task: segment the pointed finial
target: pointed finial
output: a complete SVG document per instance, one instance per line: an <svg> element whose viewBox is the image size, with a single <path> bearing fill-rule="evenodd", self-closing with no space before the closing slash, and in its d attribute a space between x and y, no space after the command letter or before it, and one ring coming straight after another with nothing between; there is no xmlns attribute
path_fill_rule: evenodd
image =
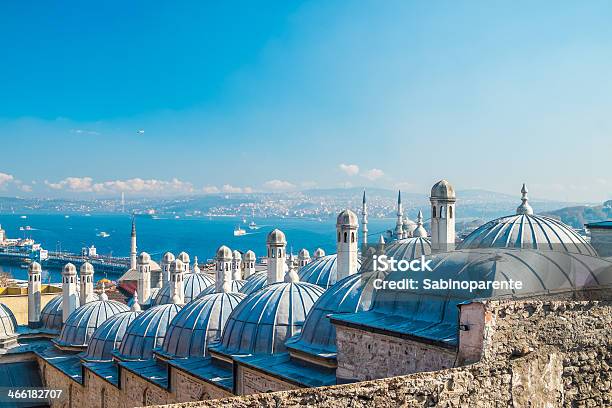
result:
<svg viewBox="0 0 612 408"><path fill-rule="evenodd" d="M379 244L384 245L385 243L385 241L383 235L381 234L379 238Z"/></svg>
<svg viewBox="0 0 612 408"><path fill-rule="evenodd" d="M401 203L401 190L398 190L398 195L397 204L400 205Z"/></svg>
<svg viewBox="0 0 612 408"><path fill-rule="evenodd" d="M138 298L138 294L137 291L135 291L132 300L132 304L130 310L134 312L138 312L142 310L141 309Z"/></svg>
<svg viewBox="0 0 612 408"><path fill-rule="evenodd" d="M525 183L524 182L521 189L522 197L521 199L522 203L519 207L517 207L516 213L520 215L529 215L533 214L533 210L531 206L529 205L527 196L528 190Z"/></svg>
<svg viewBox="0 0 612 408"><path fill-rule="evenodd" d="M132 214L132 224L131 235L134 236L136 235L136 229L135 220L135 216L136 215Z"/></svg>
<svg viewBox="0 0 612 408"><path fill-rule="evenodd" d="M363 192L362 204L366 204L366 193L365 188Z"/></svg>
<svg viewBox="0 0 612 408"><path fill-rule="evenodd" d="M422 238L426 238L427 236L427 232L423 226L423 215L421 210L420 209L417 218L417 226L413 232L412 236L417 238L421 237Z"/></svg>
<svg viewBox="0 0 612 408"><path fill-rule="evenodd" d="M417 225L423 226L423 215L421 210L419 210L417 217Z"/></svg>
<svg viewBox="0 0 612 408"><path fill-rule="evenodd" d="M108 297L105 292L105 283L103 282L101 282L101 291L102 291L100 295L100 300L106 301L107 299L108 301Z"/></svg>

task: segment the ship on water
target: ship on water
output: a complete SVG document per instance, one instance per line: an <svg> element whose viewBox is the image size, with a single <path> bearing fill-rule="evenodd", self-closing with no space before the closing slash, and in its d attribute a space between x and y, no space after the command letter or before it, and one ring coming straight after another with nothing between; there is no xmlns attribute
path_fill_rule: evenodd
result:
<svg viewBox="0 0 612 408"><path fill-rule="evenodd" d="M240 226L237 226L234 230L233 234L235 235L233 236L241 236L246 235L246 230L242 229Z"/></svg>

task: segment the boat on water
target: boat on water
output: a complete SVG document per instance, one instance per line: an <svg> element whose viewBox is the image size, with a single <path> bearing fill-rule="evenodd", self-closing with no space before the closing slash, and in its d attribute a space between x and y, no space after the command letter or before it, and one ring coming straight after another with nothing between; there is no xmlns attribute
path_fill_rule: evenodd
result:
<svg viewBox="0 0 612 408"><path fill-rule="evenodd" d="M96 235L103 238L109 237L110 235L110 234L104 231L102 231Z"/></svg>
<svg viewBox="0 0 612 408"><path fill-rule="evenodd" d="M234 230L234 236L242 236L246 234L246 231L239 226L237 226Z"/></svg>
<svg viewBox="0 0 612 408"><path fill-rule="evenodd" d="M260 228L254 221L251 221L248 226L250 230L256 230Z"/></svg>
<svg viewBox="0 0 612 408"><path fill-rule="evenodd" d="M29 231L32 230L31 226L27 225L29 226L25 226L25 230Z"/></svg>

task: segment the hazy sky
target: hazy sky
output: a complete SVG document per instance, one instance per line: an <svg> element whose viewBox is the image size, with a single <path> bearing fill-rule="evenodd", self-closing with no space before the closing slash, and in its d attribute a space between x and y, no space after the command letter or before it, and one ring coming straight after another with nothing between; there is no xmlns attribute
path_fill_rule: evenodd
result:
<svg viewBox="0 0 612 408"><path fill-rule="evenodd" d="M519 194L521 182L527 182L533 197L595 202L612 197L612 2L608 1L469 1L386 1L164 2L152 1L1 2L0 16L0 195L73 196L163 194L300 189L305 187L380 186L424 193L439 178L449 179L457 189L479 188Z"/></svg>

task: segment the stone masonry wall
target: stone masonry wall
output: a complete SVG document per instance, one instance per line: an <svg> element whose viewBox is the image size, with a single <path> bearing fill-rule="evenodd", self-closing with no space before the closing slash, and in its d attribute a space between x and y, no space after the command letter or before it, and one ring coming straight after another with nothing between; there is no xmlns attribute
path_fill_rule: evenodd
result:
<svg viewBox="0 0 612 408"><path fill-rule="evenodd" d="M287 407L309 406L314 407L389 407L393 406L416 407L601 407L612 406L612 303L608 301L498 301L482 301L483 323L480 331L482 350L480 361L460 367L436 371L328 387L257 394L229 399L177 404L172 407Z"/></svg>

